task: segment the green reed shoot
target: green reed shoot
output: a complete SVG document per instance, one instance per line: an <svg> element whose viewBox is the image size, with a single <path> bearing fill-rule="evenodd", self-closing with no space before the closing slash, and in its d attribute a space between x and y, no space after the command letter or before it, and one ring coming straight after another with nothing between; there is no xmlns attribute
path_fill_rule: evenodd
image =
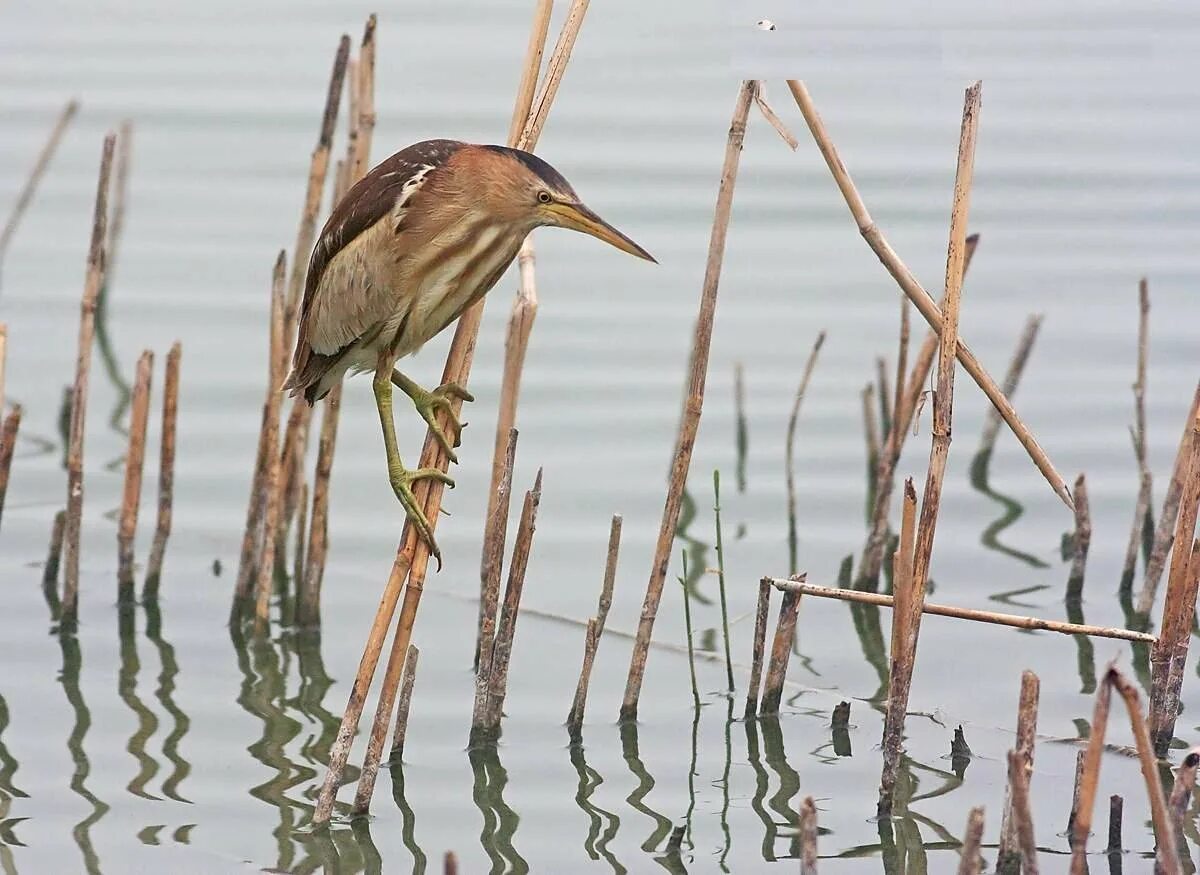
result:
<svg viewBox="0 0 1200 875"><path fill-rule="evenodd" d="M721 519L720 496L720 475L719 470L714 470L713 474L714 496L714 511L715 515L717 567L724 642L724 649L727 672L728 691L734 692L734 682L732 666L725 580L724 559Z"/></svg>

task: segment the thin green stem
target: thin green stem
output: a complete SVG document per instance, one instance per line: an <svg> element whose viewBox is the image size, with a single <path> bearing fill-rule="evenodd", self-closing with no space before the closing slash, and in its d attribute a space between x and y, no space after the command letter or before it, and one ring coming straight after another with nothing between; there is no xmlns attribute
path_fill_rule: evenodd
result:
<svg viewBox="0 0 1200 875"><path fill-rule="evenodd" d="M729 625L726 594L720 499L720 474L718 469L713 471L715 525L716 529L716 552L717 558L720 601L722 620L728 689L731 693L735 690L734 683L730 643Z"/></svg>
<svg viewBox="0 0 1200 875"><path fill-rule="evenodd" d="M690 603L690 593L686 583L688 571L687 566L687 555L684 551L682 555L683 567L683 576L678 579L684 594L684 603L689 667L694 703L697 712L701 706L695 669L693 637Z"/></svg>

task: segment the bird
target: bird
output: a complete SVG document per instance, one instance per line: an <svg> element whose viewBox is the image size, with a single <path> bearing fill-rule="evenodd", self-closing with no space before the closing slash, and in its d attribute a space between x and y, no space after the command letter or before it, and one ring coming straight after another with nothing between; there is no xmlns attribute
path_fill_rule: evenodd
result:
<svg viewBox="0 0 1200 875"><path fill-rule="evenodd" d="M395 367L398 360L415 353L491 290L512 262L529 232L546 225L583 232L641 259L656 261L647 251L584 205L568 181L546 161L528 151L505 146L475 144L449 139L433 139L412 144L379 163L350 188L333 209L315 244L308 265L291 370L282 388L314 405L349 373L373 372L373 389L383 435L390 485L412 523L440 565L441 557L429 522L414 496L413 484L427 478L453 487L453 480L437 468L405 468L398 450L392 411L392 385L407 394L450 461L458 461L436 414L442 410L458 432L463 427L451 409L452 400L474 401L472 394L454 382L427 391Z"/></svg>

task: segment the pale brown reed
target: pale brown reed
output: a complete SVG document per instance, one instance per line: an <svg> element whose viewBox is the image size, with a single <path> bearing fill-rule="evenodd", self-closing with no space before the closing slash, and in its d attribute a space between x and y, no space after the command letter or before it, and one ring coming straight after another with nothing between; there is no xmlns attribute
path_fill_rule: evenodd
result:
<svg viewBox="0 0 1200 875"><path fill-rule="evenodd" d="M796 80L788 80L788 85L823 156L865 240L932 328L942 336L943 312L896 254L873 221L827 133L804 84ZM1031 432L1019 417L1011 404L962 339L951 337L950 344L964 368L1000 413L1057 495L1071 508L1072 502L1068 488Z"/></svg>
<svg viewBox="0 0 1200 875"><path fill-rule="evenodd" d="M1200 411L1196 411L1188 451L1181 470L1183 486L1160 631L1157 641L1151 652L1150 726L1155 752L1164 756L1173 737L1175 721L1178 714L1183 672L1187 659L1197 600L1197 588L1200 583L1200 551L1193 543L1200 503Z"/></svg>
<svg viewBox="0 0 1200 875"><path fill-rule="evenodd" d="M1066 602L1079 602L1082 598L1087 559L1092 533L1092 527L1085 475L1080 473L1075 483L1074 497L1075 501L1075 529L1073 537L1073 557L1066 590Z"/></svg>
<svg viewBox="0 0 1200 875"><path fill-rule="evenodd" d="M978 875L982 871L981 867L982 861L980 854L984 824L984 807L973 807L968 814L968 818L960 851L960 861L957 871L958 875Z"/></svg>
<svg viewBox="0 0 1200 875"><path fill-rule="evenodd" d="M499 479L489 503L491 510L487 519L483 541L485 548L482 564L481 578L483 589L480 600L476 648L476 674L472 725L483 727L486 718L488 691L491 675L500 592L500 581L503 563L504 537L511 503L510 499L516 447L519 434L515 427L509 431Z"/></svg>
<svg viewBox="0 0 1200 875"><path fill-rule="evenodd" d="M14 405L12 411L3 419L3 423L0 427L0 519L2 519L4 506L10 478L11 470L22 414L22 409L20 405Z"/></svg>
<svg viewBox="0 0 1200 875"><path fill-rule="evenodd" d="M167 542L171 531L173 516L173 495L178 409L178 396L182 347L177 340L172 346L166 359L163 401L156 526L143 586L143 601L151 601L158 596Z"/></svg>
<svg viewBox="0 0 1200 875"><path fill-rule="evenodd" d="M789 415L785 443L785 470L788 519L789 573L794 574L798 572L798 550L797 511L795 485L795 439L801 406L819 354L825 340L826 334L823 330L818 333L803 370L801 379L796 391ZM756 689L751 695L751 702L757 695Z"/></svg>
<svg viewBox="0 0 1200 875"><path fill-rule="evenodd" d="M67 463L67 519L64 537L66 564L60 630L73 633L77 626L80 559L80 541L84 492L83 471L86 415L92 350L98 297L105 278L109 186L116 137L110 133L105 138L102 151L85 280L80 309L80 321L74 386L72 396Z"/></svg>
<svg viewBox="0 0 1200 875"><path fill-rule="evenodd" d="M1121 578L1121 592L1128 592L1134 579L1138 553L1143 541L1143 533L1148 527L1153 480L1147 457L1145 396L1148 353L1150 300L1147 280L1143 277L1139 282L1139 318L1136 375L1132 388L1134 396L1135 422L1131 430L1131 436L1139 473L1139 486L1132 527Z"/></svg>
<svg viewBox="0 0 1200 875"><path fill-rule="evenodd" d="M801 875L817 875L818 855L818 823L815 802L812 796L807 796L801 804L799 823L800 843Z"/></svg>
<svg viewBox="0 0 1200 875"><path fill-rule="evenodd" d="M784 592L780 606L775 635L772 642L770 657L764 679L762 696L759 705L759 713L769 715L778 713L782 698L782 693L800 606L801 594L800 590L789 590Z"/></svg>
<svg viewBox="0 0 1200 875"><path fill-rule="evenodd" d="M755 102L764 118L776 131L791 150L795 151L799 145L797 138L793 135L776 113L768 101L765 92L765 83L759 79L755 91Z"/></svg>
<svg viewBox="0 0 1200 875"><path fill-rule="evenodd" d="M458 867L456 855L451 851L446 851L444 856L443 867L443 875L458 875Z"/></svg>
<svg viewBox="0 0 1200 875"><path fill-rule="evenodd" d="M1162 574L1167 564L1167 558L1173 544L1182 493L1185 480L1185 466L1189 457L1194 423L1200 411L1200 382L1198 382L1180 441L1172 472L1156 527L1150 556L1147 562L1143 584L1137 603L1137 612L1148 617L1152 609Z"/></svg>
<svg viewBox="0 0 1200 875"><path fill-rule="evenodd" d="M574 698L566 722L568 732L573 741L578 741L581 737L590 680L600 639L603 633L613 596L622 527L622 516L614 515L611 521L604 575L596 615L588 620L583 662Z"/></svg>
<svg viewBox="0 0 1200 875"><path fill-rule="evenodd" d="M57 119L4 225L0 232L0 262L2 262L15 231L34 196L38 185L46 171L61 141L66 129L78 111L78 100L71 99L64 107Z"/></svg>
<svg viewBox="0 0 1200 875"><path fill-rule="evenodd" d="M676 440L667 494L629 669L620 715L622 720L636 720L639 699L650 647L650 639L661 599L694 445L702 414L705 385L719 282L739 162L750 107L755 91L755 81L746 79L740 87L729 130L711 234L698 316L696 320L691 352L687 394Z"/></svg>
<svg viewBox="0 0 1200 875"><path fill-rule="evenodd" d="M1027 670L1022 673L1016 728L1016 743L1014 751L1020 762L1028 783L1032 779L1036 737L1037 716L1040 687L1039 676ZM1013 871L1014 864L1020 864L1020 843L1017 820L1014 814L1011 783L1006 789L997 857L997 871Z"/></svg>
<svg viewBox="0 0 1200 875"><path fill-rule="evenodd" d="M271 295L270 348L272 352L265 409L266 457L267 468L263 482L264 493L260 551L253 566L257 569L255 596L255 633L262 635L268 631L270 602L274 581L276 542L274 535L277 528L282 498L282 472L283 462L278 451L281 404L282 398L279 388L282 384L287 362L287 352L285 332L285 296L286 254L282 249L276 259L272 280Z"/></svg>
<svg viewBox="0 0 1200 875"><path fill-rule="evenodd" d="M392 762L397 763L401 760L405 743L407 726L411 705L419 659L419 650L416 645L410 645L405 661L404 670L397 706L395 725L389 757Z"/></svg>
<svg viewBox="0 0 1200 875"><path fill-rule="evenodd" d="M1017 838L1017 846L1019 850L1021 872L1025 875L1039 875L1038 855L1029 792L1030 775L1027 771L1022 756L1016 751L1010 750L1007 755L1008 765L1008 777L1007 794L1010 801L1012 819Z"/></svg>
<svg viewBox="0 0 1200 875"><path fill-rule="evenodd" d="M1138 693L1136 689L1115 666L1109 664L1098 690L1085 757L1078 809L1074 823L1070 872L1074 875L1087 873L1086 844L1091 831L1094 805L1109 713L1112 690L1116 690L1126 706L1148 795L1156 843L1156 871L1168 875L1178 875L1181 869L1167 806Z"/></svg>
<svg viewBox="0 0 1200 875"><path fill-rule="evenodd" d="M1037 338L1043 319L1042 314L1031 314L1027 319L1004 379L1002 390L1005 396L1011 400L1015 394ZM995 407L989 407L987 411L980 442L976 455L989 459L994 449L1002 421Z"/></svg>
<svg viewBox="0 0 1200 875"><path fill-rule="evenodd" d="M1118 627L1107 627L1073 623L924 602L922 613L1035 631L1048 631L1070 635L1083 635L1146 643L1152 643L1157 639L1151 634ZM767 577L763 579L781 591L795 590L805 595L898 609L896 596L858 590L822 586L801 581Z"/></svg>
<svg viewBox="0 0 1200 875"><path fill-rule="evenodd" d="M769 611L770 597L773 587L767 579L759 581L759 587L755 618L752 658L744 717L749 720L756 716L757 712Z"/></svg>
<svg viewBox="0 0 1200 875"><path fill-rule="evenodd" d="M331 748L328 766L313 814L314 823L321 824L329 820L372 679L403 587L404 598L392 645L393 651L406 652L419 606L430 556L427 545L412 526L406 523L392 568L369 633L338 733ZM468 381L482 315L483 300L466 310L459 319L443 371L441 383L454 382L464 386ZM440 482L421 480L413 490L431 527L436 527L444 488ZM444 472L450 462L431 433L427 433L418 467L437 467ZM517 142L509 144L529 151L535 149L550 103L547 99L540 123L526 127ZM565 58L552 58L542 90L556 89L567 64ZM582 14L574 14L577 7L585 9L587 4L577 0L563 27L578 29L582 24ZM565 39L561 35L554 53L568 55L575 38ZM457 416L462 402L453 398L450 412ZM442 427L453 433L453 423L443 416Z"/></svg>
<svg viewBox="0 0 1200 875"><path fill-rule="evenodd" d="M153 365L153 353L146 349L139 358L132 393L128 449L126 454L124 487L118 526L118 602L129 603L134 600L134 552L143 476Z"/></svg>

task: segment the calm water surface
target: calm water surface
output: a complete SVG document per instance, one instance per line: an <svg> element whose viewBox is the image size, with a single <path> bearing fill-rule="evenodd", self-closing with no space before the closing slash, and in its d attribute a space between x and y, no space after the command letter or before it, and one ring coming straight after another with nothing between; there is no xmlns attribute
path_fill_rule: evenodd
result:
<svg viewBox="0 0 1200 875"><path fill-rule="evenodd" d="M653 652L636 729L615 722L662 503L723 146L739 73L803 74L878 223L928 289L940 287L963 86L977 73L986 79L971 226L983 236L965 294L961 331L993 373L1000 376L1028 314L1046 317L1016 404L1066 478L1087 472L1094 526L1083 613L1088 623L1124 624L1116 591L1137 484L1130 444L1138 277L1149 275L1153 298L1148 403L1150 460L1161 497L1197 374L1196 231L1200 208L1195 82L1183 53L1195 16L1161 7L1127 31L1115 6L1085 31L1064 31L1065 4L1050 4L1024 41L979 11L978 27L927 39L895 23L866 40L867 12L840 11L814 32L782 4L594 3L540 148L591 204L659 257L657 268L562 231L538 234L540 309L524 378L516 481L525 489L541 465L546 481L515 650L503 741L494 752L467 751L478 558L511 274L495 290L480 339L464 444L439 535L448 561L428 585L414 640L423 649L404 761L381 774L371 821L339 821L327 836L306 832L315 793L402 522L386 482L368 382L348 385L333 481L330 556L319 645L277 627L270 641L242 642L225 625L262 402L267 285L275 251L292 242L331 55L340 32L360 29L367 4L18 1L0 14L0 204L11 203L60 105L76 94L84 106L7 255L0 305L9 333L8 394L26 408L0 539L5 598L0 646L0 868L7 872L435 871L449 848L467 871L797 871L799 800L818 799L823 872L950 872L969 806L984 805L995 842L1021 669L1040 673L1042 694L1033 800L1045 871L1063 871L1076 739L1088 734L1096 677L1110 659L1143 678L1147 654L1132 647L930 618L922 636L897 819L874 822L888 614L806 601L781 717L749 724L733 718L719 662L698 665L704 707L694 716L685 660L675 648ZM860 392L895 346L897 290L858 237L811 141L793 153L755 115L747 139L724 272L704 412L680 540L695 570L714 565L711 471L720 470L738 700L745 685L757 578L789 572L783 460L787 410L814 336L829 332L798 426L799 565L815 583L836 583L843 558L862 549L866 487ZM933 571L938 601L1060 618L1067 571L1059 543L1073 522L1009 434L1000 435L987 490L973 487L968 472L986 411L983 398L962 375ZM487 2L380 7L376 158L429 135L497 142L506 130L531 3ZM128 215L90 397L81 633L60 639L39 582L50 522L65 500L58 402L71 374L95 173L103 133L128 116L136 126ZM176 513L160 607L122 618L115 607L115 524L124 449L122 392L144 347L163 357L174 338L184 342ZM599 585L611 513L626 519L615 598L593 683L584 748L571 749L562 726ZM1136 761L1108 754L1099 793L1126 795L1126 845L1135 856L1153 849ZM690 581L700 647L719 649L716 578L706 573ZM670 581L654 635L663 646L684 644L681 589ZM411 363L417 380L435 382L448 340L439 338ZM924 477L929 415L901 461L901 473ZM746 450L739 455L733 385L735 362L744 365ZM1177 730L1183 743L1200 740L1193 678ZM853 702L848 740L830 737L829 712L842 699ZM804 126L778 79L767 92L797 135ZM414 456L423 431L405 410L399 425L402 449ZM774 35L743 26L767 14L781 24ZM974 756L950 758L958 725ZM668 848L674 826L687 826L680 850ZM153 452L144 507L153 508ZM1110 740L1131 740L1116 718Z"/></svg>

